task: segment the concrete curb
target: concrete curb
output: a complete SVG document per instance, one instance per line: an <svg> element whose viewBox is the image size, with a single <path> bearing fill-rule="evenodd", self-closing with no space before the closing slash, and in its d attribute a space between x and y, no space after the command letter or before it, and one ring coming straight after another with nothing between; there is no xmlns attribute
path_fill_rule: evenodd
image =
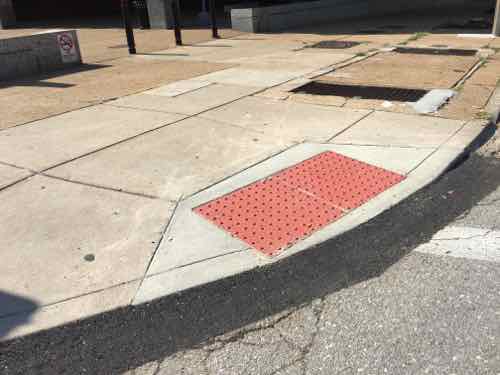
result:
<svg viewBox="0 0 500 375"><path fill-rule="evenodd" d="M437 180L448 171L454 168L467 158L472 151L492 134L493 124L488 120L473 120L463 124L453 135L436 148L408 171L406 180L380 194L367 203L290 247L283 253L273 258L266 258L243 246L235 251L218 252L216 256L177 268L164 271L147 276L131 304L138 305L152 301L170 294L174 294L260 267L268 267L298 253L314 248L365 223L391 208ZM294 154L294 149L300 149L309 145L309 153L322 151L326 148L345 147L373 147L369 146L336 144L332 142L328 145L315 143L298 145L276 157L254 166L195 195L189 199L192 206L232 191L253 181L272 174L308 156L303 153ZM204 233L200 232L192 236L202 238ZM177 244L177 250L181 249L183 245ZM173 253L172 248L166 254ZM218 271L210 273L210 269ZM172 238L177 237L172 233Z"/></svg>
<svg viewBox="0 0 500 375"><path fill-rule="evenodd" d="M497 85L497 86L490 98L486 106L486 110L490 115L490 120L493 124L497 124L497 123L500 118L500 85Z"/></svg>

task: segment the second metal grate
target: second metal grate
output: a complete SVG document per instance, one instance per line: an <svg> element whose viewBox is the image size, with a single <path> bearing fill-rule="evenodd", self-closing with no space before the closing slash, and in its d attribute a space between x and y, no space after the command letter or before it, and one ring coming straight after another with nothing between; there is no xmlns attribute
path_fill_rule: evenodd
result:
<svg viewBox="0 0 500 375"><path fill-rule="evenodd" d="M315 95L323 95L338 96L350 98L369 99L405 102L415 102L422 98L428 91L420 89L414 89L393 87L371 86L348 85L314 81L293 90L291 92Z"/></svg>

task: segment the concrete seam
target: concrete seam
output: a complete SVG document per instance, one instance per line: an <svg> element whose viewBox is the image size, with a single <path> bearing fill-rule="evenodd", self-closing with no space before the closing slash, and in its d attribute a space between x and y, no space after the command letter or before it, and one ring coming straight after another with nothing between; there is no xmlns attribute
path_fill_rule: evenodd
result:
<svg viewBox="0 0 500 375"><path fill-rule="evenodd" d="M149 130L139 133L127 138L122 139L116 142L110 144L88 152L75 157L70 159L56 164L45 168L39 171L39 173L43 173L74 161L88 156L99 152L117 145L121 144L139 137L143 135L148 134L153 132L164 128L168 126L176 124L186 119L193 117L194 116L189 116L172 122L164 123L164 124Z"/></svg>
<svg viewBox="0 0 500 375"><path fill-rule="evenodd" d="M148 271L154 259L169 228L178 209L180 203L183 197L181 197L177 200L171 215L168 219L162 231L159 239L154 251L150 258L143 275L140 279L140 282L138 286L136 291L129 302L130 305L133 302L141 288L147 276Z"/></svg>
<svg viewBox="0 0 500 375"><path fill-rule="evenodd" d="M18 124L2 129L0 129L0 133L1 132L7 131L7 130L16 128L29 125L35 122L44 120L48 119L62 115L79 110L99 105L100 103L95 103L93 104L86 105L79 107L75 108L55 114L28 121L24 123Z"/></svg>
<svg viewBox="0 0 500 375"><path fill-rule="evenodd" d="M409 171L408 170L407 175L411 174L413 172L423 164L430 158L440 150L442 146L446 143L457 134L465 127L466 123L463 123L465 124L453 133L454 134L445 140L447 141L442 142L439 146L428 155L420 162L413 168ZM459 156L458 154L456 158L460 157ZM461 155L462 151L460 154Z"/></svg>
<svg viewBox="0 0 500 375"><path fill-rule="evenodd" d="M480 60L475 64L474 64L472 68L463 76L452 86L452 89L456 89L465 83L476 71L484 65L485 61L484 60Z"/></svg>
<svg viewBox="0 0 500 375"><path fill-rule="evenodd" d="M184 264L183 265L171 268L146 275L144 279L150 278L167 273L180 269L186 268L190 266L206 262L212 260L225 257L231 255L244 252L250 252L252 249L248 247L247 248L235 250L230 251L226 253L213 256L199 260Z"/></svg>
<svg viewBox="0 0 500 375"><path fill-rule="evenodd" d="M400 145L380 144L364 144L356 143L334 142L330 142L326 144L333 145L344 145L351 146L370 147L391 148L409 149L422 150L435 149L438 147L428 146L421 146L423 147L417 146Z"/></svg>
<svg viewBox="0 0 500 375"><path fill-rule="evenodd" d="M88 183L82 181L74 180L62 177L52 175L41 172L42 173L36 173L35 175L43 176L49 178L70 183L99 189L121 193L138 197L150 199L157 200L161 199L161 197L142 193L132 192L126 190L109 187L96 184Z"/></svg>
<svg viewBox="0 0 500 375"><path fill-rule="evenodd" d="M365 119L371 115L375 112L375 110L371 110L359 119L354 122L350 125L338 133L326 140L328 141L325 142L329 143L335 138L340 135L347 131L356 125L360 122Z"/></svg>
<svg viewBox="0 0 500 375"><path fill-rule="evenodd" d="M491 94L485 107L486 109L490 114L490 119L493 124L496 124L500 118L500 86L497 85L496 87Z"/></svg>
<svg viewBox="0 0 500 375"><path fill-rule="evenodd" d="M444 141L420 162L413 168L409 171L407 172L407 176L418 168L441 149L441 148L464 128L469 122L465 121L462 126L458 129L450 136ZM464 148L455 158L454 160L456 160L465 152L466 148ZM446 174L446 171L442 172Z"/></svg>
<svg viewBox="0 0 500 375"><path fill-rule="evenodd" d="M100 105L106 104L111 101L118 99L138 94L154 89L158 88L164 85L177 82L182 81L187 79L180 79L182 80L175 80L167 83L163 83L157 86L152 86L148 88L133 92L122 96L116 97L100 100L94 103L77 107L72 109L51 115L32 120L3 129L0 129L0 132L19 127L31 124L35 122L44 120L59 116L64 114L77 111L83 109L93 107ZM122 57L99 61L91 62L90 63L109 61L130 58L130 56ZM144 109L132 107L127 107L113 106L115 107L132 109L146 111L150 111ZM235 66L231 66L226 68L214 70L214 72L225 70ZM207 73L198 75L188 79L191 79L201 77ZM208 64L212 62L207 61ZM158 111L164 113L166 112Z"/></svg>
<svg viewBox="0 0 500 375"><path fill-rule="evenodd" d="M235 176L256 166L264 162L273 158L274 157L283 153L300 144L305 142L299 142L290 145L285 148L274 153L244 168L209 185L193 193L186 196L185 198L186 200L193 197L198 194L207 190ZM258 180L266 177L264 176Z"/></svg>
<svg viewBox="0 0 500 375"><path fill-rule="evenodd" d="M112 285L108 287L99 289L89 292L70 297L59 300L58 301L46 304L32 310L23 310L16 312L0 316L0 320L12 317L18 315L33 312L45 308L54 306L63 303L78 299L82 297L88 296L94 294L100 293L104 291L120 287L141 280L138 278L133 279L129 280L116 284Z"/></svg>
<svg viewBox="0 0 500 375"><path fill-rule="evenodd" d="M12 167L17 169L26 170L30 172L36 173L36 171L29 168L24 167L13 164L6 162L0 161L0 164L7 166Z"/></svg>
<svg viewBox="0 0 500 375"><path fill-rule="evenodd" d="M36 174L31 174L25 177L8 184L2 187L0 187L0 192L6 190L11 187L28 179L34 176Z"/></svg>
<svg viewBox="0 0 500 375"><path fill-rule="evenodd" d="M110 107L123 109L138 110L148 112L166 114L171 114L185 116L188 118L191 116L196 116L194 115L177 112L170 112L154 109L147 109L141 108L134 106L128 106L116 104L114 104L108 101L108 102L103 103L101 104ZM111 100L115 100L118 98L115 98ZM124 97L119 97L122 98Z"/></svg>

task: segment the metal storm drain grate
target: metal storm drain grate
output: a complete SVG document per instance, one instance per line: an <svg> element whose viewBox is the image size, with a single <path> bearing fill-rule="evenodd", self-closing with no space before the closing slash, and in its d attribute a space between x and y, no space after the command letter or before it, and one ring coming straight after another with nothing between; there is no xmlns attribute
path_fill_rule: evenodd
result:
<svg viewBox="0 0 500 375"><path fill-rule="evenodd" d="M310 46L308 47L310 48L331 49L347 49L361 44L360 42L348 41L341 41L330 40L326 41L321 41L317 43Z"/></svg>
<svg viewBox="0 0 500 375"><path fill-rule="evenodd" d="M468 49L457 49L435 48L418 48L402 47L398 47L393 51L397 53L408 54L419 54L430 55L453 56L474 56L478 53L476 50Z"/></svg>
<svg viewBox="0 0 500 375"><path fill-rule="evenodd" d="M272 256L341 217L345 213L361 205L387 189L403 180L404 176L331 152L325 152L282 171L266 179L254 183L195 208L197 213L268 256Z"/></svg>
<svg viewBox="0 0 500 375"><path fill-rule="evenodd" d="M294 93L298 93L314 95L322 95L339 96L349 98L370 99L403 102L415 102L422 98L429 91L420 89L413 89L392 87L372 86L349 85L315 81L313 81L291 91Z"/></svg>

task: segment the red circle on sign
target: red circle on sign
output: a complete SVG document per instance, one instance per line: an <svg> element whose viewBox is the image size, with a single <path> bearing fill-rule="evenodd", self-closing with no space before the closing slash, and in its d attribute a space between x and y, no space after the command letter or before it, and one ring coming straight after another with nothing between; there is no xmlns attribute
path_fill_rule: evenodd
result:
<svg viewBox="0 0 500 375"><path fill-rule="evenodd" d="M59 36L59 43L62 49L66 51L68 51L72 49L73 47L73 42L72 37L66 34L64 34Z"/></svg>

